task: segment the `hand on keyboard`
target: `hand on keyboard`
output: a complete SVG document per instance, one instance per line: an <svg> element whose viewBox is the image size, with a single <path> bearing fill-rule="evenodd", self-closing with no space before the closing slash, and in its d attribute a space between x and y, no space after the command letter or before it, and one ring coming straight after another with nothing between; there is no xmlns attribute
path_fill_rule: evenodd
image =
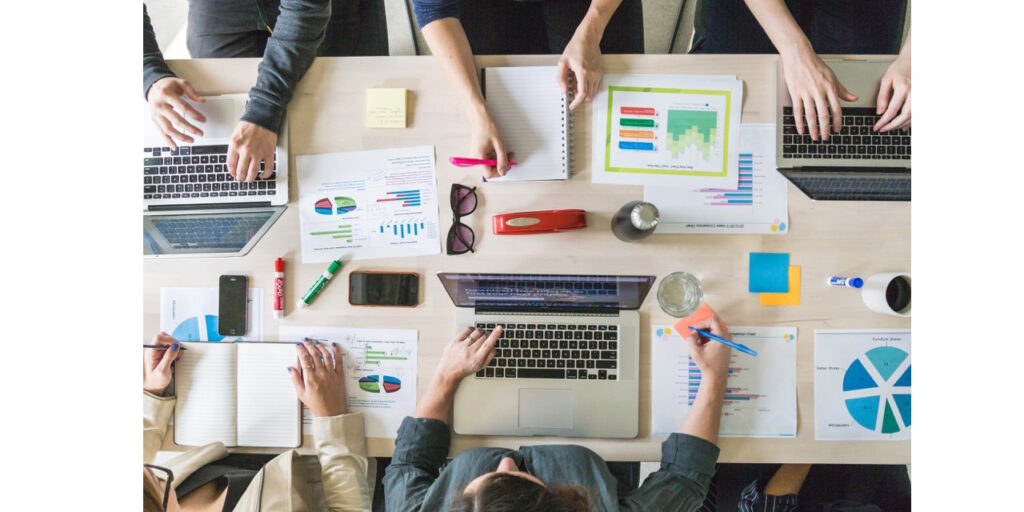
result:
<svg viewBox="0 0 1024 512"><path fill-rule="evenodd" d="M489 333L483 330L467 327L458 333L454 339L446 346L435 374L439 377L456 382L486 367L495 354L495 346L503 331L502 326L497 326Z"/></svg>
<svg viewBox="0 0 1024 512"><path fill-rule="evenodd" d="M185 101L184 97L199 103L206 102L205 98L199 97L186 80L173 77L165 77L153 83L147 94L147 100L151 116L163 139L174 150L178 149L174 139L188 143L193 143L194 139L185 132L199 136L203 136L203 131L185 119L184 115L200 122L206 122L205 116Z"/></svg>
<svg viewBox="0 0 1024 512"><path fill-rule="evenodd" d="M274 160L276 147L278 138L277 134L260 126L241 120L235 127L228 149L227 167L228 173L238 181L253 182L258 175L261 179L270 176L275 170Z"/></svg>
<svg viewBox="0 0 1024 512"><path fill-rule="evenodd" d="M804 121L805 117L811 139L817 141L820 136L824 141L830 138L829 127L839 133L842 125L842 109L839 100L855 101L859 98L847 90L839 81L833 71L809 48L804 50L783 54L783 67L786 81L792 101L796 127L799 134L804 134Z"/></svg>
<svg viewBox="0 0 1024 512"><path fill-rule="evenodd" d="M872 128L877 131L886 132L897 129L905 130L911 126L911 78L910 45L909 39L899 56L890 66L881 80L879 94L877 98L877 113L882 115Z"/></svg>

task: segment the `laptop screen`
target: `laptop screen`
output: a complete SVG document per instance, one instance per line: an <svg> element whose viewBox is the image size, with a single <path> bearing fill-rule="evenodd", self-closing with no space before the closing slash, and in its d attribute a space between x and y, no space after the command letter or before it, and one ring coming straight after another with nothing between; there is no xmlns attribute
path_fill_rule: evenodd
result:
<svg viewBox="0 0 1024 512"><path fill-rule="evenodd" d="M269 221L276 219L277 213L274 208L263 210L198 213L144 215L143 255L226 254L235 254L241 252L252 240L263 232Z"/></svg>
<svg viewBox="0 0 1024 512"><path fill-rule="evenodd" d="M639 308L654 282L656 276L563 275L498 274L438 273L439 278L456 306L480 308L553 309L633 310Z"/></svg>

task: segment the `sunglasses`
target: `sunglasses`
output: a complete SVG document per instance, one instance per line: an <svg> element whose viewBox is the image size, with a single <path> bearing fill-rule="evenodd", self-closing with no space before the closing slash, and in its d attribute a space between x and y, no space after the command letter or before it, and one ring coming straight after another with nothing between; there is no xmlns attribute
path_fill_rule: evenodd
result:
<svg viewBox="0 0 1024 512"><path fill-rule="evenodd" d="M459 184L452 184L450 196L450 200L453 217L453 223L447 235L447 254L452 255L463 254L467 252L474 252L475 234L470 227L461 222L461 218L474 212L478 202L474 187L470 188Z"/></svg>
<svg viewBox="0 0 1024 512"><path fill-rule="evenodd" d="M168 504L171 491L171 485L174 479L173 472L167 468L150 464L142 464L157 482L163 481L164 485L165 485L162 504L163 510L166 510ZM157 472L161 473L164 477L157 476Z"/></svg>

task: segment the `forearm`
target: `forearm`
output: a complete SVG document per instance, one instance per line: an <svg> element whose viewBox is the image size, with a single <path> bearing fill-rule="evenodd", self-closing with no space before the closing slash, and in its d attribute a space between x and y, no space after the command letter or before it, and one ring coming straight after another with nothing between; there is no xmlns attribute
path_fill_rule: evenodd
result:
<svg viewBox="0 0 1024 512"><path fill-rule="evenodd" d="M313 422L314 439L321 468L321 479L323 486L325 500L330 510L369 510L372 498L366 482L367 460L363 419L360 413L315 418Z"/></svg>
<svg viewBox="0 0 1024 512"><path fill-rule="evenodd" d="M153 83L167 76L175 76L166 63L163 57L156 39L145 4L144 3L143 22L143 84L144 98L148 98L148 92Z"/></svg>
<svg viewBox="0 0 1024 512"><path fill-rule="evenodd" d="M812 464L783 464L775 473L766 485L765 490L766 495L778 496L793 495L798 494L811 468Z"/></svg>
<svg viewBox="0 0 1024 512"><path fill-rule="evenodd" d="M710 375L704 374L702 379L694 402L679 428L679 432L695 436L717 445L723 397L724 399L726 379L724 375Z"/></svg>
<svg viewBox="0 0 1024 512"><path fill-rule="evenodd" d="M435 373L433 378L425 393L418 402L412 416L416 418L425 418L434 419L448 423L451 416L454 395L460 380Z"/></svg>
<svg viewBox="0 0 1024 512"><path fill-rule="evenodd" d="M784 0L746 0L746 4L778 51L784 57L794 56L800 53L807 52L814 53L812 45L795 20L785 4Z"/></svg>
<svg viewBox="0 0 1024 512"><path fill-rule="evenodd" d="M606 27L617 8L621 4L622 0L592 0L589 8L585 16L576 29L575 35L599 43L602 38Z"/></svg>
<svg viewBox="0 0 1024 512"><path fill-rule="evenodd" d="M267 44L255 86L250 91L250 99L242 119L277 133L281 130L287 106L293 95L295 88L314 60L319 46L323 39L330 14L330 0L282 0L279 15Z"/></svg>
<svg viewBox="0 0 1024 512"><path fill-rule="evenodd" d="M434 21L423 27L422 33L436 60L454 88L462 106L471 122L481 121L489 118L481 89L471 48L462 26L458 19L450 17Z"/></svg>

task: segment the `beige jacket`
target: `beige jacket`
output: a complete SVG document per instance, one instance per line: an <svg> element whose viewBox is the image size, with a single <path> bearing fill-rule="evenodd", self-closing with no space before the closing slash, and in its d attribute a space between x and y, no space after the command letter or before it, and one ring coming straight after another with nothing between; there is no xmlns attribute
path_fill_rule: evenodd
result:
<svg viewBox="0 0 1024 512"><path fill-rule="evenodd" d="M360 412L331 417L315 418L313 422L313 433L319 464L310 457L302 457L294 450L285 451L265 465L254 478L236 506L234 512L319 511L370 511L372 499L366 478L368 465L363 420ZM144 462L151 463L163 442L175 403L176 397L160 397L144 392ZM202 466L228 455L228 451L222 443L216 442L190 450L162 464L173 471L174 477L173 485L177 485Z"/></svg>

